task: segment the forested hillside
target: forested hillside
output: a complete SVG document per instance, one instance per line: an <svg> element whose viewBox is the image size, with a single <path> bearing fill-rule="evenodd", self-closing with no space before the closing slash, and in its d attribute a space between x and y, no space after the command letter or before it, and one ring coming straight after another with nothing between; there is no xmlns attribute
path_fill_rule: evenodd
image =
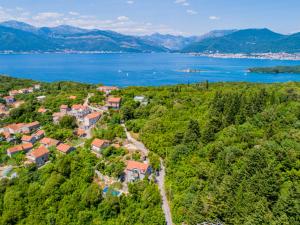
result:
<svg viewBox="0 0 300 225"><path fill-rule="evenodd" d="M300 224L299 209L300 179L299 181L300 157L300 83L268 84L226 83L209 84L203 83L188 86L184 85L156 88L130 88L122 91L127 100L123 105L122 114L127 123L128 128L139 134L140 138L150 150L157 153L165 159L167 170L167 185L168 196L171 203L173 220L177 224L197 224L210 221L219 221L225 224L292 224ZM131 100L134 95L143 95L147 97L150 103L146 106L136 107L135 103Z"/></svg>

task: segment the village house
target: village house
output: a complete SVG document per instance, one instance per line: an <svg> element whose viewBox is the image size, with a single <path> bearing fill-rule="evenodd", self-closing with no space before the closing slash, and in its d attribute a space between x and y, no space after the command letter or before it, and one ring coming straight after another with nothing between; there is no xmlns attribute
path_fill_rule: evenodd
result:
<svg viewBox="0 0 300 225"><path fill-rule="evenodd" d="M120 108L121 98L119 97L108 97L107 102L107 104L106 104L108 108L118 109Z"/></svg>
<svg viewBox="0 0 300 225"><path fill-rule="evenodd" d="M11 104L15 102L16 101L14 97L12 96L6 96L2 98L6 101L6 104Z"/></svg>
<svg viewBox="0 0 300 225"><path fill-rule="evenodd" d="M39 130L34 134L32 135L34 136L36 140L38 140L42 139L45 135L45 131L43 130Z"/></svg>
<svg viewBox="0 0 300 225"><path fill-rule="evenodd" d="M40 88L40 84L36 84L32 87L36 90L39 90Z"/></svg>
<svg viewBox="0 0 300 225"><path fill-rule="evenodd" d="M96 139L98 138L94 139L92 143L91 142L91 147L93 151L100 152L101 152L101 150L109 146L110 142L107 140Z"/></svg>
<svg viewBox="0 0 300 225"><path fill-rule="evenodd" d="M17 90L11 90L10 92L9 90L9 95L12 96L18 95L19 93L19 91Z"/></svg>
<svg viewBox="0 0 300 225"><path fill-rule="evenodd" d="M34 121L36 122L32 122L25 125L28 127L29 132L32 132L40 128L40 123L38 121Z"/></svg>
<svg viewBox="0 0 300 225"><path fill-rule="evenodd" d="M75 132L75 136L76 135L79 137L85 137L86 135L86 133L84 129L82 129L78 128Z"/></svg>
<svg viewBox="0 0 300 225"><path fill-rule="evenodd" d="M87 129L88 128L96 124L96 123L100 118L101 117L101 113L99 112L93 112L95 113L88 114L88 115L84 117L84 125Z"/></svg>
<svg viewBox="0 0 300 225"><path fill-rule="evenodd" d="M40 146L40 147L34 150L29 153L28 153L27 157L31 162L36 164L39 167L43 165L48 161L49 157L49 153L50 153L48 149L44 146Z"/></svg>
<svg viewBox="0 0 300 225"><path fill-rule="evenodd" d="M134 99L135 102L138 102L142 105L147 105L148 103L147 99L143 96L135 96Z"/></svg>
<svg viewBox="0 0 300 225"><path fill-rule="evenodd" d="M20 152L25 152L25 153L29 151L33 148L33 145L30 143L23 143L23 144L12 147L7 149L7 154L9 157L13 157L11 156Z"/></svg>
<svg viewBox="0 0 300 225"><path fill-rule="evenodd" d="M67 154L74 150L75 148L69 145L62 143L60 144L56 147L58 151L64 154Z"/></svg>
<svg viewBox="0 0 300 225"><path fill-rule="evenodd" d="M86 106L78 104L74 105L73 105L70 113L69 114L76 117L77 119L81 119L83 118L91 112L89 108Z"/></svg>
<svg viewBox="0 0 300 225"><path fill-rule="evenodd" d="M60 108L60 112L66 114L70 111L70 107L69 109L68 105L61 105Z"/></svg>
<svg viewBox="0 0 300 225"><path fill-rule="evenodd" d="M148 163L143 163L135 161L127 161L127 165L125 170L126 178L127 181L130 182L138 180L143 180L146 175L150 175L151 173L151 168Z"/></svg>
<svg viewBox="0 0 300 225"><path fill-rule="evenodd" d="M54 146L56 146L61 142L55 139L44 137L44 138L40 140L40 144L41 144L47 148Z"/></svg>
<svg viewBox="0 0 300 225"><path fill-rule="evenodd" d="M114 86L101 86L96 89L106 94L107 95L109 95L112 91L117 90L119 90L119 88Z"/></svg>
<svg viewBox="0 0 300 225"><path fill-rule="evenodd" d="M29 143L33 144L37 141L35 137L36 136L23 135L21 139L22 143Z"/></svg>
<svg viewBox="0 0 300 225"><path fill-rule="evenodd" d="M4 138L4 140L6 140L7 142L11 142L16 139L15 138L12 134L8 133L10 132L1 131L0 134L2 134Z"/></svg>
<svg viewBox="0 0 300 225"><path fill-rule="evenodd" d="M30 132L28 128L25 123L16 123L18 124L14 123L16 124L10 124L5 127L4 126L1 130L4 132L7 132L11 134L24 133L28 133Z"/></svg>

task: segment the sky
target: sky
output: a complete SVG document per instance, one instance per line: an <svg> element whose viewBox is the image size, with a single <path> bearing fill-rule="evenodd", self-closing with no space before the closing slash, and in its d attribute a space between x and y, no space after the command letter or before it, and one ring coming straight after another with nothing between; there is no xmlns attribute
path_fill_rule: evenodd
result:
<svg viewBox="0 0 300 225"><path fill-rule="evenodd" d="M288 34L291 33L300 32L300 0L0 0L0 21L15 20L26 22L36 26L49 26L51 27L64 24L86 28L112 30L126 34L141 35L156 33L183 35L187 36L192 35L201 35L212 30L227 29L268 28L276 32Z"/></svg>

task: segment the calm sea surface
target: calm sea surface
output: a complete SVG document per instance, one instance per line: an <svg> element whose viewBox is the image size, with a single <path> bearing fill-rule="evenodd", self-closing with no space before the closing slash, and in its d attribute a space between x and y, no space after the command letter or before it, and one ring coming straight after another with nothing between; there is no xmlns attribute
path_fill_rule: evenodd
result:
<svg viewBox="0 0 300 225"><path fill-rule="evenodd" d="M0 74L7 74L15 77L26 78L43 81L48 81L69 80L90 83L102 83L107 85L128 86L154 86L183 83L190 83L208 80L211 82L224 81L272 82L300 81L300 74L254 74L246 72L248 67L260 67L280 65L300 65L300 61L285 61L269 60L247 59L217 59L205 57L200 57L182 54L169 54L165 53L161 54L128 54L43 54L21 55L0 55ZM185 73L180 71L188 68L201 70L201 73Z"/></svg>

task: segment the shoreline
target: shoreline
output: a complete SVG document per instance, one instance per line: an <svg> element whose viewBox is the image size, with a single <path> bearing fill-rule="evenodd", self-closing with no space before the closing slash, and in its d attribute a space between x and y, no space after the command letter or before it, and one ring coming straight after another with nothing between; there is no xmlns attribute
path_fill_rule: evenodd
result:
<svg viewBox="0 0 300 225"><path fill-rule="evenodd" d="M48 51L43 52L39 51L25 52L3 51L0 51L0 55L44 55L55 54L64 55L62 54L69 55L85 55L108 54L179 54L196 56L212 58L223 59L254 59L269 60L292 61L300 61L300 53L252 53L248 54L244 53L196 53L198 52L193 53L171 52L124 52L102 51L56 51L52 52Z"/></svg>
<svg viewBox="0 0 300 225"><path fill-rule="evenodd" d="M253 59L272 60L291 61L300 61L300 53L296 53L292 54L288 53L253 53L249 54L241 53L188 53L188 54L196 56L208 57L210 58L229 59Z"/></svg>

